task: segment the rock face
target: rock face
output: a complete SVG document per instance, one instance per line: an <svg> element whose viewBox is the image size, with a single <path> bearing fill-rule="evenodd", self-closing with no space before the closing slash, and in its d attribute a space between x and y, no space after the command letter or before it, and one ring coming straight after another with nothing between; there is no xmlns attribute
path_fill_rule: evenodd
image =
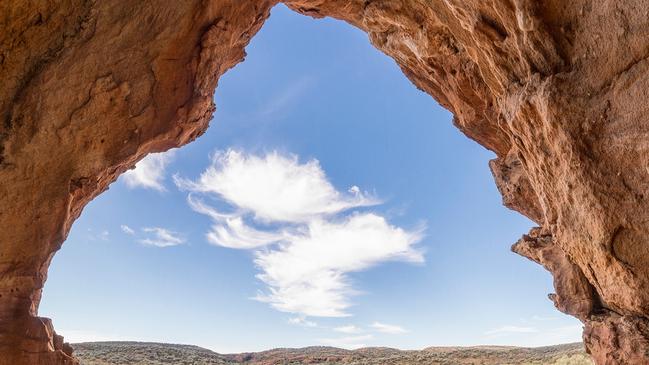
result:
<svg viewBox="0 0 649 365"><path fill-rule="evenodd" d="M559 309L583 321L585 346L598 364L649 364L649 224L649 102L649 0L603 1L573 0L285 0L293 10L317 18L331 15L366 31L372 44L398 62L407 78L455 114L454 124L465 134L498 155L490 164L505 205L531 218L540 225L512 247L517 252L543 265L554 276L556 292L550 296ZM49 321L36 316L49 262L86 204L146 154L185 144L204 133L214 109L212 98L219 76L245 57L244 48L264 22L276 0L205 0L126 2L111 0L0 1L0 246L0 364L75 364L70 349L54 331Z"/></svg>

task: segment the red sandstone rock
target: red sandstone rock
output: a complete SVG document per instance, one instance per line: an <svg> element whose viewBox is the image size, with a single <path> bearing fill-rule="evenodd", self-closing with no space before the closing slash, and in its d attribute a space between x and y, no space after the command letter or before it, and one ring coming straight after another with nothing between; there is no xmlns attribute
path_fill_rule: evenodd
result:
<svg viewBox="0 0 649 365"><path fill-rule="evenodd" d="M647 238L649 231L649 131L647 94L649 83L649 1L477 0L286 0L286 4L298 12L315 17L329 16L344 20L366 31L372 44L396 61L410 80L455 114L454 124L468 136L498 155L490 165L505 204L541 225L515 245L514 250L538 262L554 274L556 295L551 296L559 309L578 317L585 323L584 342L598 364L648 364L649 254ZM49 262L85 205L145 154L186 144L204 132L214 109L212 98L219 76L245 57L244 47L263 24L275 0L204 0L135 2L67 0L58 1L12 0L0 2L0 238L0 364L62 364L74 362L47 320L35 317Z"/></svg>

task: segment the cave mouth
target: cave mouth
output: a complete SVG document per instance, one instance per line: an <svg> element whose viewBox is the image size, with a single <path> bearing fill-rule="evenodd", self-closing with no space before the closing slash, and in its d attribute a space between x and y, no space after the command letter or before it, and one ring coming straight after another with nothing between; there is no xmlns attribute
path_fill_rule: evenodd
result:
<svg viewBox="0 0 649 365"><path fill-rule="evenodd" d="M558 313L544 294L554 291L548 273L510 253L509 247L532 223L503 207L486 162L494 155L464 136L451 124L451 115L403 76L395 62L369 45L364 33L340 21L327 19L315 22L278 5L270 18L247 47L248 59L221 77L215 98L217 110L206 134L187 146L157 156L139 176L118 179L108 190L89 204L72 229L66 243L53 260L39 313L54 318L58 332L71 342L99 340L138 340L195 344L223 352L254 351L276 347L300 347L317 344L357 347L363 345L420 348L436 345L471 345L486 344L533 346L579 341L582 327L575 319ZM343 307L344 311L319 316L315 309L250 299L257 292L267 290L251 257L255 251L234 249L207 243L206 235L214 221L190 208L187 190L179 189L173 177L197 180L216 151L238 150L263 160L271 150L282 156L297 156L297 167L316 159L332 185L345 196L358 196L345 190L356 185L385 204L357 207L356 215L372 213L386 219L393 226L412 231L424 221L426 228L416 247L422 251L426 263L416 265L387 259L347 275L354 289L366 293L349 297L354 306ZM353 336L331 330L351 326L365 332L357 341L343 342ZM204 336L217 325L228 329ZM256 228L273 226L273 222L257 222ZM380 324L393 326L392 333Z"/></svg>

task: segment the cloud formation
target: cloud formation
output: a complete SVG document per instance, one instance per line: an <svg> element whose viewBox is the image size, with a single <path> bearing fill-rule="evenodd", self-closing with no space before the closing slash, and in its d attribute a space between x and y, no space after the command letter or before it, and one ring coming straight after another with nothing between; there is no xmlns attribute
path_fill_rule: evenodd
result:
<svg viewBox="0 0 649 365"><path fill-rule="evenodd" d="M213 224L206 236L210 243L223 247L254 250L255 263L261 272L256 276L267 285L267 290L254 298L267 303L276 309L305 316L338 317L349 316L347 310L351 305L350 296L356 293L347 274L367 269L388 260L423 262L423 255L414 247L422 238L422 228L411 231L392 225L379 214L351 210L380 204L379 200L354 185L344 194L331 185L317 159L301 163L297 156L272 152L262 156L252 155L233 150L214 154L211 164L195 182L174 176L177 186L190 192L188 202L191 208L212 218ZM201 194L217 200L222 206L218 209L194 195Z"/></svg>
<svg viewBox="0 0 649 365"><path fill-rule="evenodd" d="M87 238L90 240L95 241L99 240L104 241L108 241L109 239L109 232L105 229L96 234L95 234L91 228L88 228L88 234Z"/></svg>
<svg viewBox="0 0 649 365"><path fill-rule="evenodd" d="M161 192L166 191L163 182L165 178L165 171L168 165L172 160L175 153L173 150L161 153L153 153L148 155L137 163L134 169L128 171L123 174L124 181L129 188L146 188L156 190Z"/></svg>
<svg viewBox="0 0 649 365"><path fill-rule="evenodd" d="M141 243L145 245L159 247L167 247L176 246L182 244L187 241L176 232L164 228L156 227L148 227L141 230L144 232L150 234L149 237L137 240Z"/></svg>
<svg viewBox="0 0 649 365"><path fill-rule="evenodd" d="M408 331L401 327L396 325L391 325L378 322L374 322L371 326L372 328L378 332L389 334L403 334L408 332Z"/></svg>
<svg viewBox="0 0 649 365"><path fill-rule="evenodd" d="M355 334L363 332L364 331L360 328L354 325L345 325L347 326L342 326L333 328L334 331L347 334Z"/></svg>
<svg viewBox="0 0 649 365"><path fill-rule="evenodd" d="M275 119L284 116L291 108L290 107L298 102L308 89L312 88L315 83L314 79L307 76L303 76L292 81L282 90L278 93L274 94L272 99L268 100L260 109L257 114L255 119Z"/></svg>
<svg viewBox="0 0 649 365"><path fill-rule="evenodd" d="M127 225L121 225L120 228L123 232L129 235L134 235L135 233L135 232L132 228Z"/></svg>
<svg viewBox="0 0 649 365"><path fill-rule="evenodd" d="M302 316L298 316L298 317L289 318L288 322L291 324L305 327L309 327L313 328L318 327L318 324L315 322L307 320L306 317Z"/></svg>
<svg viewBox="0 0 649 365"><path fill-rule="evenodd" d="M350 307L349 296L355 293L346 274L367 269L387 260L400 260L418 262L423 260L420 253L412 249L412 245L419 240L419 235L390 225L383 217L370 213L352 215L339 222L329 222L322 220L315 220L306 224L306 230L275 250L262 250L257 252L255 262L262 271L257 277L269 285L269 293L257 296L258 300L269 303L278 310L312 316L335 317L347 316L346 308Z"/></svg>
<svg viewBox="0 0 649 365"><path fill-rule="evenodd" d="M548 317L532 316L530 320L522 320L523 323L528 323L531 325L504 325L484 332L484 341L496 345L512 345L530 347L546 346L558 343L566 343L578 341L581 337L583 329L583 325L579 323L572 325L568 325L558 326L552 322L558 317Z"/></svg>
<svg viewBox="0 0 649 365"><path fill-rule="evenodd" d="M211 166L204 171L196 182L174 177L178 186L190 191L213 194L244 212L253 214L255 219L265 222L307 222L315 218L332 215L348 209L379 204L380 202L364 193L357 187L351 187L351 194L340 194L328 180L318 161L313 159L301 165L296 155L287 156L274 152L262 156L248 155L236 150L229 151L214 154Z"/></svg>

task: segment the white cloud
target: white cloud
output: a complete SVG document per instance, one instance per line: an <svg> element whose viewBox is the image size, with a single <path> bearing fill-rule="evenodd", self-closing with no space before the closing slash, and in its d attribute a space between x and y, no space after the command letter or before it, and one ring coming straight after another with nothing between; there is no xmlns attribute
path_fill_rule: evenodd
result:
<svg viewBox="0 0 649 365"><path fill-rule="evenodd" d="M289 318L288 322L291 324L296 325L307 327L311 327L314 328L318 326L316 322L310 321L305 318L307 317L301 316L297 316L299 317L295 317Z"/></svg>
<svg viewBox="0 0 649 365"><path fill-rule="evenodd" d="M173 158L175 152L171 150L163 153L153 153L148 155L138 162L133 170L129 170L123 174L124 181L128 187L133 188L140 187L153 189L159 191L167 191L163 184L166 168Z"/></svg>
<svg viewBox="0 0 649 365"><path fill-rule="evenodd" d="M344 195L337 191L327 179L318 161L313 159L301 165L296 155L286 156L273 152L264 156L248 155L231 149L226 152L215 154L212 159L212 165L202 173L197 183L174 177L179 187L196 192L212 193L243 211L253 213L256 218L263 221L296 222L306 222L317 217L334 214L348 209L366 206L377 205L379 201L363 193L356 186L352 195Z"/></svg>
<svg viewBox="0 0 649 365"><path fill-rule="evenodd" d="M130 235L134 235L135 233L135 231L127 225L121 225L120 227L123 232Z"/></svg>
<svg viewBox="0 0 649 365"><path fill-rule="evenodd" d="M237 151L229 150L215 155L209 168L194 182L174 176L177 186L191 192L188 198L189 205L196 211L212 218L214 224L206 236L210 243L224 247L255 250L255 263L261 272L256 276L268 286L267 292L257 294L255 299L268 303L278 310L306 316L341 317L349 315L347 310L351 305L349 298L354 293L348 273L365 270L388 260L423 262L423 255L413 246L421 240L423 228L410 231L392 225L383 217L375 213L357 212L341 214L347 210L379 204L378 200L361 191L359 187L353 185L347 193L341 193L330 183L317 160L300 163L296 155L287 156L274 152L262 156L250 155ZM228 204L232 213L226 213L207 204L193 195L199 193L206 194Z"/></svg>
<svg viewBox="0 0 649 365"><path fill-rule="evenodd" d="M148 227L141 230L146 233L152 233L152 236L139 240L139 242L145 245L160 247L169 247L179 245L185 243L185 239L180 236L177 232L171 231L163 228L157 227Z"/></svg>
<svg viewBox="0 0 649 365"><path fill-rule="evenodd" d="M269 293L257 296L258 300L269 303L277 310L313 316L336 317L348 316L346 310L351 304L347 298L355 292L351 287L347 273L364 270L384 261L395 260L422 262L423 258L419 252L413 250L412 245L420 239L419 233L407 232L400 228L389 225L383 217L370 213L352 215L341 222L334 223L321 220L314 220L307 225L307 230L300 236L293 237L289 242L282 244L275 250L266 250L257 252L255 262L262 272L257 276L269 286Z"/></svg>
<svg viewBox="0 0 649 365"><path fill-rule="evenodd" d="M531 327L511 325L507 325L496 328L486 332L484 338L481 342L496 345L508 345L528 347L548 346L560 343L580 342L583 329L583 325L573 318L571 318L565 323L574 323L561 326L546 327L545 325L552 322L539 323L539 327Z"/></svg>
<svg viewBox="0 0 649 365"><path fill-rule="evenodd" d="M102 240L107 241L109 237L109 232L107 230L103 230L98 236L98 238Z"/></svg>
<svg viewBox="0 0 649 365"><path fill-rule="evenodd" d="M236 249L251 249L260 247L285 240L290 238L290 234L286 232L268 232L255 229L245 224L242 217L232 217L224 219L220 224L213 225L211 231L207 233L206 237L209 242L216 245Z"/></svg>
<svg viewBox="0 0 649 365"><path fill-rule="evenodd" d="M374 329L379 332L389 334L403 334L409 332L403 328L399 326L386 324L378 322L375 322L370 326Z"/></svg>
<svg viewBox="0 0 649 365"><path fill-rule="evenodd" d="M536 333L540 331L537 328L531 327L516 326L510 325L505 325L485 332L486 335L498 335L502 334L521 333Z"/></svg>
<svg viewBox="0 0 649 365"><path fill-rule="evenodd" d="M362 329L354 325L345 325L347 326L342 326L333 328L334 331L342 333L350 334L354 334L361 333Z"/></svg>
<svg viewBox="0 0 649 365"><path fill-rule="evenodd" d="M96 241L96 240L107 241L109 240L109 231L105 230L103 230L100 232L96 234L94 234L92 229L88 227L88 235L87 237L89 240Z"/></svg>
<svg viewBox="0 0 649 365"><path fill-rule="evenodd" d="M367 347L367 342L373 339L373 335L362 335L358 336L354 336L335 338L329 338L321 339L320 343L324 345L347 349L356 349L360 348Z"/></svg>

